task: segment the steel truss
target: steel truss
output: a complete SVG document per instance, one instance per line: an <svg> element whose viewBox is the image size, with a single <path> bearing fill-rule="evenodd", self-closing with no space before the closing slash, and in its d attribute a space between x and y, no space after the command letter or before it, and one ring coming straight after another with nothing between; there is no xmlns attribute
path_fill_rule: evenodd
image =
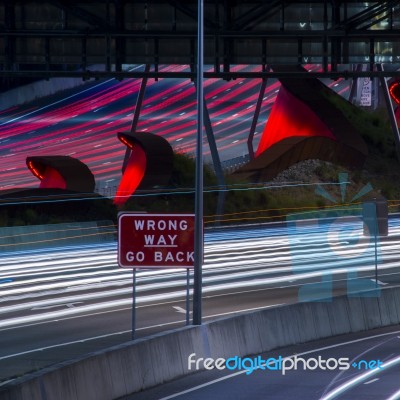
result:
<svg viewBox="0 0 400 400"><path fill-rule="evenodd" d="M197 1L157 0L85 0L77 1L55 0L38 2L5 0L0 5L0 77L81 77L85 79L111 77L121 79L129 77L144 78L195 78L197 21ZM332 0L306 1L269 0L205 0L204 40L205 62L211 68L204 77L228 79L243 77L260 78L307 75L300 71L277 73L272 70L274 65L291 65L320 64L321 70L308 73L314 77L349 78L365 76L398 76L396 64L400 64L400 6L398 0L369 2ZM123 66L134 64L153 65L150 71L129 71ZM187 71L167 72L161 66L170 64L187 65ZM250 65L256 67L253 71L235 72L235 65ZM351 68L352 64L369 64L368 71L358 71ZM378 69L375 64L392 64L394 68Z"/></svg>

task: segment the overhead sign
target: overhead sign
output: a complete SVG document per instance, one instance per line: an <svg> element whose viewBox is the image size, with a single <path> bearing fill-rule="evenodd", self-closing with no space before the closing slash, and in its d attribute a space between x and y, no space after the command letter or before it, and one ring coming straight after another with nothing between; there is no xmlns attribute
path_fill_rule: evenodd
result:
<svg viewBox="0 0 400 400"><path fill-rule="evenodd" d="M195 216L192 214L143 214L127 212L119 214L118 221L118 262L120 267L127 268L173 268L177 267L188 268L194 268L194 226Z"/></svg>
<svg viewBox="0 0 400 400"><path fill-rule="evenodd" d="M372 82L370 78L368 77L364 77L366 78L359 79L359 83L361 86L360 105L363 106L371 106L372 104Z"/></svg>

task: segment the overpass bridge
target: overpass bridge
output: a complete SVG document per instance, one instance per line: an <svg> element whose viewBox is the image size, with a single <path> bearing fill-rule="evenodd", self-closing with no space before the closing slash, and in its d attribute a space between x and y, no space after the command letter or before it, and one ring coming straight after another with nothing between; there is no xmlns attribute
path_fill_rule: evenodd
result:
<svg viewBox="0 0 400 400"><path fill-rule="evenodd" d="M77 1L55 0L36 2L28 0L15 1L7 0L0 3L0 75L3 79L34 77L47 78L58 76L90 78L113 77L174 77L193 78L195 74L197 38L197 1L155 0L83 0ZM305 76L303 71L275 72L270 67L276 65L320 64L322 68L309 74L314 77L398 76L397 66L400 62L400 6L398 1L314 0L310 1L264 0L204 0L204 29L205 63L211 67L204 76L217 78ZM148 70L129 71L123 68L124 64L147 64L153 66ZM160 66L174 64L188 66L182 70L164 71ZM234 72L236 64L246 64L258 67L248 71ZM376 68L376 64L386 64L385 71Z"/></svg>
<svg viewBox="0 0 400 400"><path fill-rule="evenodd" d="M260 92L249 136L249 155L253 155L252 140L268 78L302 77L313 78L351 78L350 101L354 100L358 77L379 77L398 149L399 134L385 78L400 77L400 4L396 0L365 2L350 0L314 0L310 1L264 0L204 0L204 48L205 78L233 79L238 78L260 78ZM174 0L83 0L76 1L56 0L37 2L29 0L13 1L7 0L0 3L0 79L4 87L31 79L49 79L53 77L104 78L143 78L132 124L132 131L136 127L148 78L184 78L193 80L196 76L197 54L197 0L178 1ZM223 174L209 116L206 108L206 132L219 184L223 184ZM315 68L304 69L300 66L314 64ZM237 69L238 65L249 67Z"/></svg>

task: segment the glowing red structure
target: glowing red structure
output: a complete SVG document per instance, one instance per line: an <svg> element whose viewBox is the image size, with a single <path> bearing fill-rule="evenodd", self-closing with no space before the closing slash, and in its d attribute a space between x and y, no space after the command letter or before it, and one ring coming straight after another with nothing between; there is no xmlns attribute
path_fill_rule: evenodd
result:
<svg viewBox="0 0 400 400"><path fill-rule="evenodd" d="M128 147L131 151L129 158L127 163L114 200L114 204L119 205L123 205L135 191L139 189L147 189L164 186L169 182L171 176L173 163L173 151L168 141L161 137L147 132L119 132L118 139Z"/></svg>
<svg viewBox="0 0 400 400"><path fill-rule="evenodd" d="M333 162L350 167L361 167L368 153L367 146L362 139L361 135L345 116L337 104L341 102L347 102L346 107L355 107L315 78L304 79L282 78L280 91L274 104L259 143L255 158L235 172L235 175L254 181L266 181L272 179L282 171L299 162L310 159L316 159ZM274 69L278 71L290 71L292 68L280 66Z"/></svg>
<svg viewBox="0 0 400 400"><path fill-rule="evenodd" d="M93 175L89 168L82 162L74 158L67 156L33 156L26 158L26 163L30 171L40 180L40 184L39 188L46 189L62 189L79 192L92 193L95 187L95 180Z"/></svg>
<svg viewBox="0 0 400 400"><path fill-rule="evenodd" d="M311 108L293 94L284 86L282 86L277 97L266 125L255 155L258 156L268 149L289 137L307 138L312 137L321 137L328 138L332 140L336 140L335 136L326 125Z"/></svg>
<svg viewBox="0 0 400 400"><path fill-rule="evenodd" d="M398 105L395 110L395 115L397 123L397 124L400 128L400 80L391 80L393 81L389 81L389 92L392 98Z"/></svg>
<svg viewBox="0 0 400 400"><path fill-rule="evenodd" d="M395 80L389 84L389 92L394 101L398 104L400 104L400 82L399 80Z"/></svg>

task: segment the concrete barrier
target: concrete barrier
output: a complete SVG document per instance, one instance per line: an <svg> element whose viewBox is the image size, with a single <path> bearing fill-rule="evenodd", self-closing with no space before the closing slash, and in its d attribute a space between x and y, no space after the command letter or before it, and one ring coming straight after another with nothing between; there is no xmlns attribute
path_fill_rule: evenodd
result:
<svg viewBox="0 0 400 400"><path fill-rule="evenodd" d="M281 347L352 332L357 332L400 323L400 288L384 288L379 298L368 297L350 298L343 296L333 298L331 302L321 302L301 303L271 308L213 321L200 326L191 326L127 343L46 369L14 380L0 387L0 400L49 400L53 399L74 400L110 400L146 389L192 372L188 368L188 356L196 352L196 359L210 357L214 358L253 355Z"/></svg>
<svg viewBox="0 0 400 400"><path fill-rule="evenodd" d="M13 106L27 103L46 96L52 95L61 91L74 88L88 83L80 78L50 78L52 79L34 82L30 84L21 86L17 88L9 90L0 97L0 110L4 110Z"/></svg>
<svg viewBox="0 0 400 400"><path fill-rule="evenodd" d="M92 79L88 81L81 78L76 78L70 77L66 78L62 77L56 77L46 80L41 80L9 90L0 96L0 110L4 110L14 106L23 104L67 90L90 85L94 80ZM88 66L87 71L104 71L104 65L100 64ZM133 65L124 65L124 69L129 70L135 66Z"/></svg>
<svg viewBox="0 0 400 400"><path fill-rule="evenodd" d="M112 221L96 221L92 222L85 222L54 224L25 226L7 227L0 228L0 254L16 251L24 251L47 248L52 248L62 246L67 246L102 243L116 240L116 228Z"/></svg>

